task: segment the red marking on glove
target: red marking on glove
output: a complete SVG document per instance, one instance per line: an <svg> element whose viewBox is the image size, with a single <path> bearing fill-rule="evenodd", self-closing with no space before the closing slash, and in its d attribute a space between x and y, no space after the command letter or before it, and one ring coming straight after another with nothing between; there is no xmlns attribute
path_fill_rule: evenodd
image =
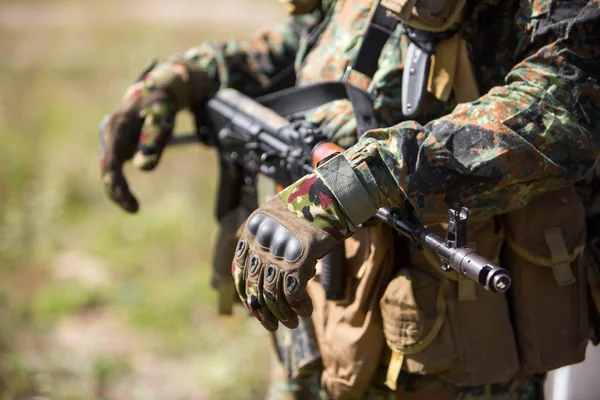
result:
<svg viewBox="0 0 600 400"><path fill-rule="evenodd" d="M100 171L103 172L107 169L107 161L105 157L102 157L99 162Z"/></svg>
<svg viewBox="0 0 600 400"><path fill-rule="evenodd" d="M289 198L288 199L288 203L292 203L297 197L304 195L308 193L312 184L319 178L315 176L305 180L300 184L295 192L291 194Z"/></svg>
<svg viewBox="0 0 600 400"><path fill-rule="evenodd" d="M141 92L142 92L141 88L136 88L136 89L129 93L128 92L127 98L128 100L132 99L136 99L140 97L141 97Z"/></svg>
<svg viewBox="0 0 600 400"><path fill-rule="evenodd" d="M254 317L260 322L262 322L262 319L259 313L250 306L249 307L249 308Z"/></svg>
<svg viewBox="0 0 600 400"><path fill-rule="evenodd" d="M344 235L337 229L333 227L325 227L327 228L322 228L323 230L336 239L341 240L345 239L344 238Z"/></svg>
<svg viewBox="0 0 600 400"><path fill-rule="evenodd" d="M326 208L333 203L333 200L329 197L323 193L321 193L319 194L321 205L321 206L324 210Z"/></svg>
<svg viewBox="0 0 600 400"><path fill-rule="evenodd" d="M303 308L301 306L301 302L299 301L292 301L294 302L290 303L290 307L295 309L299 309Z"/></svg>

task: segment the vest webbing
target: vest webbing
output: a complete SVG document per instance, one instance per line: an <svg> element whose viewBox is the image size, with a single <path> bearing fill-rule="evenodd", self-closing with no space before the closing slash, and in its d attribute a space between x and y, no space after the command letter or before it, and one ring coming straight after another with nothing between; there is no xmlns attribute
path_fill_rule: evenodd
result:
<svg viewBox="0 0 600 400"><path fill-rule="evenodd" d="M357 132L359 136L369 130L379 127L379 123L373 109L373 99L368 92L345 82L336 81L318 83L300 87L291 87L273 92L256 98L258 102L281 115L288 116L301 113L336 100L347 99L351 102L357 123ZM378 3L368 26L360 48L354 60L349 68L355 70L372 78L377 70L381 51L399 22L388 14L386 9ZM277 77L278 84L283 81L290 83L294 81L288 76L292 72L288 67L282 75ZM316 41L318 35L313 35L312 41ZM316 29L320 34L323 29ZM273 91L270 87L267 92Z"/></svg>

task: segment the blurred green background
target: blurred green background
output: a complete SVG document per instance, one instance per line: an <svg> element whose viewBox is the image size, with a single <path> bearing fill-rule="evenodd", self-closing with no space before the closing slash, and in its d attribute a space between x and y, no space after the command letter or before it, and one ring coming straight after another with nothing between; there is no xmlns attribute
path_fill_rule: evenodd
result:
<svg viewBox="0 0 600 400"><path fill-rule="evenodd" d="M210 288L210 261L215 227L213 212L217 170L214 151L195 146L167 150L158 169L150 174L127 169L128 178L142 205L138 215L128 215L109 202L103 192L97 168L98 121L117 104L127 87L151 59L182 51L208 39L223 40L244 35L283 18L285 11L275 0L127 0L90 0L48 1L1 0L0 11L0 399L44 398L65 400L108 399L254 399L263 396L268 376L268 335L239 308L233 317L217 317L215 293ZM190 118L179 118L178 130L190 130Z"/></svg>

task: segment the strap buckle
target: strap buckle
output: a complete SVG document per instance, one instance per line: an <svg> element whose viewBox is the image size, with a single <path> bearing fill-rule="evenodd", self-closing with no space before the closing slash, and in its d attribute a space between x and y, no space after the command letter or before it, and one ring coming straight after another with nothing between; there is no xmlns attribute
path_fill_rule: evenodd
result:
<svg viewBox="0 0 600 400"><path fill-rule="evenodd" d="M353 69L352 65L348 65L345 71L341 80L344 83L348 83L348 81L350 74L353 70Z"/></svg>
<svg viewBox="0 0 600 400"><path fill-rule="evenodd" d="M352 65L348 65L346 68L341 80L343 83L350 84L348 81L349 77L353 70L359 73L361 72L355 69L354 69ZM372 76L371 78L370 76L371 81L366 91L370 96L372 99L374 95L375 84L375 81Z"/></svg>

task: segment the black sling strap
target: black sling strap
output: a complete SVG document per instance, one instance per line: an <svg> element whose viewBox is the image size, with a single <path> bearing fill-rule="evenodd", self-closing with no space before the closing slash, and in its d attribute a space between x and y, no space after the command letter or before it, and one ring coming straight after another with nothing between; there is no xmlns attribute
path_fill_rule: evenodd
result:
<svg viewBox="0 0 600 400"><path fill-rule="evenodd" d="M295 66L294 64L290 64L276 74L272 77L268 86L264 88L258 96L263 96L274 93L278 91L293 87L296 83ZM316 44L321 35L325 29L330 19L330 16L325 16L320 23L311 28L305 28L306 39L304 44L305 52L309 52Z"/></svg>
<svg viewBox="0 0 600 400"><path fill-rule="evenodd" d="M377 121L374 115L373 108L373 102L368 92L344 82L333 81L313 84L300 87L295 87L286 89L257 98L256 100L266 107L271 109L281 115L288 116L304 112L319 106L336 100L345 99L350 99L357 122L357 128L361 134L368 130L373 129L378 127Z"/></svg>
<svg viewBox="0 0 600 400"><path fill-rule="evenodd" d="M378 68L378 63L382 49L394 31L399 22L396 18L388 15L388 10L379 3L368 26L358 53L353 62L350 68L366 75L372 78Z"/></svg>

